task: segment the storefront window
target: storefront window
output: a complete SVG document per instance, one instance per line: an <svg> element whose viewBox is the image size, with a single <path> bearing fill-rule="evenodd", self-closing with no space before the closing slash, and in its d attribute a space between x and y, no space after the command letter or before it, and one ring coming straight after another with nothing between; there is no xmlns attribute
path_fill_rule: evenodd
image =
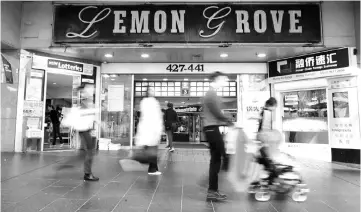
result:
<svg viewBox="0 0 361 212"><path fill-rule="evenodd" d="M102 77L101 107L101 132L100 137L110 139L112 144L115 144L123 146L130 146L131 107L132 75L111 75L103 74Z"/></svg>
<svg viewBox="0 0 361 212"><path fill-rule="evenodd" d="M240 98L241 108L242 106L241 114L244 128L247 135L250 139L256 139L261 111L266 101L270 96L269 86L266 82L266 74L243 74L239 76L239 82Z"/></svg>
<svg viewBox="0 0 361 212"><path fill-rule="evenodd" d="M328 144L328 135L327 106L327 102L326 89L318 89L316 90L312 90L289 92L282 94L283 100L283 117L282 121L283 130L285 133L286 138L286 142L295 143L309 143Z"/></svg>

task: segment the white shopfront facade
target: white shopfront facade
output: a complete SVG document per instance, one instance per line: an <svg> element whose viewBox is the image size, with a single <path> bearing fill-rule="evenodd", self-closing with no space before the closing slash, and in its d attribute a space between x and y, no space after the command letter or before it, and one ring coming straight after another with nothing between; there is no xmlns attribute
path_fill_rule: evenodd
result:
<svg viewBox="0 0 361 212"><path fill-rule="evenodd" d="M111 63L107 64L102 64L100 100L99 105L102 116L102 131L106 131L106 127L113 128L103 122L109 123L109 118L104 119L105 116L117 116L122 117L127 116L134 117L135 79L137 75L146 75L150 76L155 75L165 75L169 77L180 75L185 76L192 82L192 75L202 76L206 79L212 73L216 71L222 72L228 75L236 76L235 85L236 83L237 111L237 122L248 126L247 131L251 137L255 137L257 126L256 118L259 116L259 112L266 99L270 97L270 91L266 80L267 70L267 63L179 63L175 64L169 63L139 63L135 64L125 63ZM120 148L132 148L134 136L134 119L130 118L130 123L125 123L129 128L129 136L121 147L114 147L115 149ZM101 143L108 139L108 142L114 138L113 132L105 133L99 133L100 143L100 149L104 148L112 149L111 144L107 146ZM168 67L174 65L185 67L202 67L202 71L188 71L178 72L170 71ZM123 94L120 98L110 97L110 93L114 93L113 89L117 89L117 93ZM109 109L111 104L115 104L118 110ZM174 96L174 98L181 97L186 97L181 94L178 96ZM171 102L172 97L168 98ZM147 81L142 82L147 84Z"/></svg>
<svg viewBox="0 0 361 212"><path fill-rule="evenodd" d="M272 95L279 101L279 106L273 122L284 135L284 149L291 154L295 156L326 161L334 161L352 163L359 163L361 140L360 129L361 113L361 94L360 71L357 67L355 52L354 48L344 48L335 50L269 62L269 72ZM326 58L324 62L321 58Z"/></svg>

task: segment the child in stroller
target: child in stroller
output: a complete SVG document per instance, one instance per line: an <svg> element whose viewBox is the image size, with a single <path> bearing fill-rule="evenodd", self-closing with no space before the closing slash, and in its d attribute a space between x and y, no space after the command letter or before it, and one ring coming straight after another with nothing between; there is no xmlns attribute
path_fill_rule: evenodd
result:
<svg viewBox="0 0 361 212"><path fill-rule="evenodd" d="M267 177L262 177L258 180L253 181L250 185L248 189L248 193L255 194L256 200L261 201L268 201L271 197L271 192L278 194L290 194L293 190L292 198L294 201L301 202L307 200L307 194L309 191L306 186L303 182L300 174L294 170L294 167L290 165L287 165L275 162L270 156L266 145L261 145L257 155L255 155L255 162L262 165L267 174ZM285 155L290 156L286 154Z"/></svg>
<svg viewBox="0 0 361 212"><path fill-rule="evenodd" d="M272 123L272 114L275 110L277 106L277 100L272 97L267 100L263 109L260 115L257 138L261 145L255 158L257 163L263 166L264 170L268 173L268 177L255 181L250 185L249 190L250 193L255 193L256 200L263 201L267 201L271 198L270 191L286 194L293 190L297 187L296 192L292 196L295 201L305 201L307 197L306 194L307 190L303 189L304 185L302 183L301 176L297 172L293 171L294 167L280 164L276 164L274 159L276 155L280 155L279 147L282 139L281 133L273 128ZM294 175L291 177L286 175Z"/></svg>

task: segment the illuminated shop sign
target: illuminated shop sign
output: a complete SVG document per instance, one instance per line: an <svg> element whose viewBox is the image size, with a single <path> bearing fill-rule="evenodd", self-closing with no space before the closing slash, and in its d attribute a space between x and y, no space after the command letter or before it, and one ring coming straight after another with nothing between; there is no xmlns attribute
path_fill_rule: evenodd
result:
<svg viewBox="0 0 361 212"><path fill-rule="evenodd" d="M54 20L54 43L61 43L187 43L321 43L321 29L320 8L319 4L240 4L188 5L184 4L176 5L99 5L84 6L78 5L56 5Z"/></svg>
<svg viewBox="0 0 361 212"><path fill-rule="evenodd" d="M351 72L348 68L350 65L349 48L344 48L317 53L291 58L268 62L268 70L269 82L277 82L313 78L330 76L347 74Z"/></svg>
<svg viewBox="0 0 361 212"><path fill-rule="evenodd" d="M62 69L66 70L79 72L83 72L83 64L70 62L58 60L53 59L49 59L48 62L48 67L51 68Z"/></svg>

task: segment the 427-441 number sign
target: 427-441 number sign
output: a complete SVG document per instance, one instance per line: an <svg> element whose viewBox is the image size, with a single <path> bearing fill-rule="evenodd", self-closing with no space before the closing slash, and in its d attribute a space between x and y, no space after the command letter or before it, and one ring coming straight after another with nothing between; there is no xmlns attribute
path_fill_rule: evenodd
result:
<svg viewBox="0 0 361 212"><path fill-rule="evenodd" d="M204 72L204 65L202 64L169 64L166 69L167 71L172 72Z"/></svg>

